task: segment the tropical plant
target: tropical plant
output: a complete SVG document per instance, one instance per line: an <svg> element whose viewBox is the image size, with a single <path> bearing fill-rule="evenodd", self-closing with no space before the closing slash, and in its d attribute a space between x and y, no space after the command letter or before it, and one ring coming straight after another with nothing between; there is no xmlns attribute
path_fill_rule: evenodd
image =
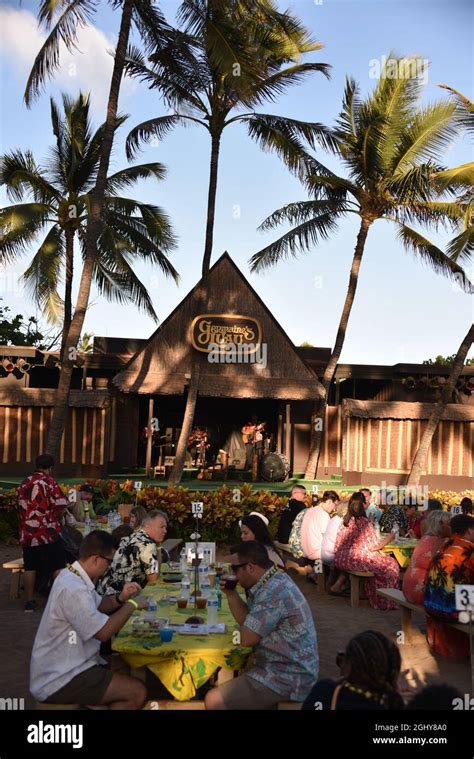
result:
<svg viewBox="0 0 474 759"><path fill-rule="evenodd" d="M0 305L0 345L35 346L41 350L51 350L56 344L60 338L60 334L52 334L52 330L45 330L41 325L38 319L33 316L26 317L22 314L12 315L12 311L10 307Z"/></svg>
<svg viewBox="0 0 474 759"><path fill-rule="evenodd" d="M341 160L347 171L347 176L338 176L305 150L301 151L299 166L306 166L305 184L311 199L290 204L274 212L260 225L263 230L273 229L285 221L295 226L281 237L255 254L251 260L252 271L259 271L301 251L305 251L325 240L335 231L340 220L348 214L359 215L360 223L351 269L348 288L332 353L322 379L325 394L314 406L311 447L305 475L309 480L316 475L322 438L322 424L315 421L324 419L329 390L341 352L356 291L361 263L369 230L373 223L380 219L392 222L404 247L439 273L460 278L468 289L470 284L461 266L411 225L420 225L436 229L441 225L459 228L462 223L462 211L456 202L446 199L444 192L432 178L444 168L437 163L439 155L458 133L459 125L455 118L455 104L443 100L421 108L418 102L421 92L421 79L413 74L423 65L421 60L408 58L390 59L391 71L385 69L374 91L362 100L354 79L347 79L341 112L325 146Z"/></svg>
<svg viewBox="0 0 474 759"><path fill-rule="evenodd" d="M38 305L53 324L62 323L62 350L65 344L72 316L72 295L74 246L76 238L85 257L85 235L91 200L90 194L97 176L104 125L93 132L89 117L89 98L81 93L75 101L63 94L63 115L51 99L51 121L56 143L47 162L42 166L36 162L31 152L12 151L0 159L0 184L5 185L10 199L21 202L0 210L0 223L5 232L0 241L0 255L4 261L12 261L36 244L41 234L42 240L23 278ZM158 266L166 276L178 277L166 255L176 244L168 219L159 207L121 196L120 191L135 185L139 179L150 178L163 179L165 171L161 163L149 163L122 169L107 178L93 278L101 294L120 303L131 302L157 320L149 293L134 271L136 260L143 260ZM65 276L64 299L58 293L63 271ZM121 124L126 119L119 117L116 123Z"/></svg>
<svg viewBox="0 0 474 759"><path fill-rule="evenodd" d="M107 187L107 178L111 153L117 124L118 101L128 45L133 23L146 46L153 46L167 25L152 0L112 0L111 5L115 10L120 9L120 25L109 91L106 118L101 142L99 164L94 187L91 193L89 214L85 235L85 255L74 313L63 351L65 359L62 364L56 399L46 445L47 453L57 455L67 419L69 394L76 351L87 310L94 271L97 264L97 243L100 233L103 208ZM99 3L88 0L42 0L39 12L39 21L45 25L49 32L48 36L36 58L27 83L25 98L27 105L36 97L47 80L59 65L59 51L61 41L69 51L77 45L77 28L83 26L90 20Z"/></svg>
<svg viewBox="0 0 474 759"><path fill-rule="evenodd" d="M474 253L474 161L441 172L435 177L441 188L449 187L463 192L457 199L458 206L463 210L463 220L462 231L448 244L448 254L456 261L470 261ZM449 91L456 105L458 121L461 127L467 134L474 135L474 102L470 100L459 92L446 85L438 85Z"/></svg>
<svg viewBox="0 0 474 759"><path fill-rule="evenodd" d="M312 62L300 63L301 55L318 50L323 46L314 40L301 22L288 12L281 14L271 0L236 0L224 3L220 0L184 0L178 15L184 29L164 33L156 50L147 58L135 48L130 48L126 66L129 74L140 79L159 92L172 113L145 121L134 128L127 138L127 154L131 159L142 142L162 138L176 125L198 124L208 131L211 141L210 167L205 242L202 269L203 278L209 270L212 252L218 172L221 140L224 130L232 124L241 123L246 126L249 134L262 148L274 150L289 162L295 164L302 137L314 144L314 140L327 141L327 131L321 124L304 122L281 116L258 113L254 110L266 101L272 102L289 87L302 81L309 73L318 72L328 75L328 64ZM170 482L179 482L182 476L186 447L193 421L198 392L202 357L196 354L193 359L185 411ZM207 299L204 281L200 293L202 304Z"/></svg>

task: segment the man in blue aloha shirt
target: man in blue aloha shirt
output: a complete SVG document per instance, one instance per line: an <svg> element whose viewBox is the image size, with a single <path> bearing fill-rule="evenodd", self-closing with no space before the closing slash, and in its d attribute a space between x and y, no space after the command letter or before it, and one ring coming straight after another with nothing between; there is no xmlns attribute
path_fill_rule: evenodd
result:
<svg viewBox="0 0 474 759"><path fill-rule="evenodd" d="M241 586L247 591L247 603L242 599L237 590L225 588L225 580L221 580L221 588L226 594L231 612L240 626L240 645L254 648L250 666L244 674L208 692L205 698L206 709L270 709L281 701L304 701L318 677L318 658L317 639L311 612L307 602L295 583L284 573L278 570L269 559L265 547L255 541L247 541L233 547L230 559L232 570Z"/></svg>

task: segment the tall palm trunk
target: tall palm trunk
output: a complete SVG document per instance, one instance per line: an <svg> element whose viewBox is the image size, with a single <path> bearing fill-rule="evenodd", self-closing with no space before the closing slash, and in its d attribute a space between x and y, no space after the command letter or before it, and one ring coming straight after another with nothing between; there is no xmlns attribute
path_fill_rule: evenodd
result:
<svg viewBox="0 0 474 759"><path fill-rule="evenodd" d="M73 316L64 348L65 361L62 366L53 413L45 451L57 458L62 436L67 422L69 393L77 347L88 306L96 252L96 247L111 152L114 138L120 88L130 33L133 7L133 0L125 0L123 8L107 108L107 114L101 149L101 154L96 183L92 196L90 215L88 219L86 237L86 255L82 271L75 311Z"/></svg>
<svg viewBox="0 0 474 759"><path fill-rule="evenodd" d="M64 307L64 312L62 336L60 352L61 364L66 360L64 355L66 342L72 318L72 292L73 270L74 230L68 226L65 227L65 284Z"/></svg>
<svg viewBox="0 0 474 759"><path fill-rule="evenodd" d="M348 289L333 350L322 379L322 383L325 395L314 404L312 420L311 441L311 446L305 473L305 479L312 479L316 477L324 429L326 412L329 396L329 391L343 347L348 323L357 288L359 271L369 228L372 222L369 218L362 217L351 268Z"/></svg>
<svg viewBox="0 0 474 759"><path fill-rule="evenodd" d="M173 468L169 480L172 485L180 482L184 466L188 440L192 429L199 388L199 383L202 367L205 359L203 355L192 349L191 375L182 426L177 446ZM205 246L202 268L202 276L205 277L209 270L212 253L216 198L219 157L221 133L212 134L207 216ZM207 299L207 288L204 284L198 300L199 308L205 308Z"/></svg>
<svg viewBox="0 0 474 759"><path fill-rule="evenodd" d="M211 149L210 174L209 183L207 220L205 242L205 248L202 266L202 276L205 276L209 270L212 252L215 214L218 169L221 133L212 134Z"/></svg>
<svg viewBox="0 0 474 759"><path fill-rule="evenodd" d="M430 416L419 446L414 459L410 473L407 480L407 486L417 486L424 468L427 455L432 442L433 437L443 414L446 404L450 402L457 381L462 371L467 354L474 340L474 325L473 323L461 344L452 367L450 375L443 389L440 400L436 404Z"/></svg>

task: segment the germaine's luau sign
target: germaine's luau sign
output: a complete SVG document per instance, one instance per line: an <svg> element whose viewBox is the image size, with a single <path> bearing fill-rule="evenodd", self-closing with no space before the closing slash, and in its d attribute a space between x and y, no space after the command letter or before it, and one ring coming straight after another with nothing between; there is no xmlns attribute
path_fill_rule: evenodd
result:
<svg viewBox="0 0 474 759"><path fill-rule="evenodd" d="M266 345L262 343L262 327L259 321L252 317L234 314L201 314L193 319L191 326L191 343L196 350L207 353L209 363L266 363Z"/></svg>

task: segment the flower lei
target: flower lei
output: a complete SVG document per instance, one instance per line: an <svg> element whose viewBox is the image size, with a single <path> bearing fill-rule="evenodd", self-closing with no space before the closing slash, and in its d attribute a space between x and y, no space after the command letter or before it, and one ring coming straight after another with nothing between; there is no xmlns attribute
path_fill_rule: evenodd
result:
<svg viewBox="0 0 474 759"><path fill-rule="evenodd" d="M357 694L361 695L367 699L373 700L383 706L385 704L386 698L385 694L381 695L372 692L351 684L345 680L344 680L342 684L344 688L348 689L348 690Z"/></svg>
<svg viewBox="0 0 474 759"><path fill-rule="evenodd" d="M80 573L69 563L67 565L67 569L77 576L81 577Z"/></svg>

